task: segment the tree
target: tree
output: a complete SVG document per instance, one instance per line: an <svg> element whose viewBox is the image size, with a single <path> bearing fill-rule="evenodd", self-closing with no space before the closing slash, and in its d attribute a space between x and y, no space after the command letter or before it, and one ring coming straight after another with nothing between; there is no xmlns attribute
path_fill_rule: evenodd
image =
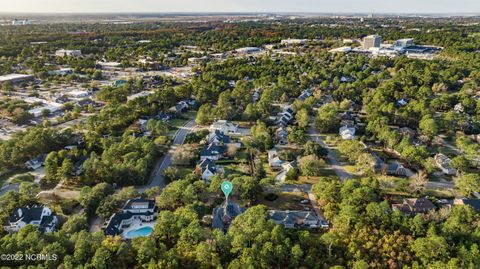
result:
<svg viewBox="0 0 480 269"><path fill-rule="evenodd" d="M307 109L303 108L304 109L299 110L295 116L297 123L300 128L305 130L308 127L309 123L309 115Z"/></svg>
<svg viewBox="0 0 480 269"><path fill-rule="evenodd" d="M422 170L420 170L415 176L411 178L410 185L412 191L417 194L420 194L424 192L427 186L428 182L429 181L426 173Z"/></svg>
<svg viewBox="0 0 480 269"><path fill-rule="evenodd" d="M175 150L172 155L172 162L176 165L188 165L192 164L197 157L197 153L196 153L195 149L190 146L186 145L181 145L183 146L178 146Z"/></svg>
<svg viewBox="0 0 480 269"><path fill-rule="evenodd" d="M203 104L199 109L197 114L196 121L197 123L202 125L210 123L213 121L215 115L213 113L213 107L209 104Z"/></svg>
<svg viewBox="0 0 480 269"><path fill-rule="evenodd" d="M297 180L298 180L299 176L299 169L297 168L293 168L289 170L288 171L286 174L286 180L292 181Z"/></svg>
<svg viewBox="0 0 480 269"><path fill-rule="evenodd" d="M307 176L319 176L321 173L321 167L326 163L312 155L311 155L303 157L299 159L299 167L302 174L302 175Z"/></svg>
<svg viewBox="0 0 480 269"><path fill-rule="evenodd" d="M346 156L351 163L354 163L362 153L364 150L364 146L359 142L355 140L344 140L339 144L338 149L342 155Z"/></svg>
<svg viewBox="0 0 480 269"><path fill-rule="evenodd" d="M306 139L306 136L305 131L299 128L294 128L293 131L292 129L288 135L287 139L289 143L301 145L301 144L305 143Z"/></svg>
<svg viewBox="0 0 480 269"><path fill-rule="evenodd" d="M338 112L338 105L335 103L330 103L323 105L318 111L318 113L316 119L316 125L320 132L328 132L332 131L338 127L338 122L337 118Z"/></svg>
<svg viewBox="0 0 480 269"><path fill-rule="evenodd" d="M36 195L40 192L40 187L35 183L22 182L19 187L19 193L21 196L21 200L23 204L27 204L31 203L36 200L35 199Z"/></svg>
<svg viewBox="0 0 480 269"><path fill-rule="evenodd" d="M444 237L429 234L427 237L421 238L417 238L412 244L412 249L416 255L423 263L425 265L433 261L443 260L444 258L448 257L448 245Z"/></svg>
<svg viewBox="0 0 480 269"><path fill-rule="evenodd" d="M358 157L355 164L356 164L357 171L359 171L362 175L366 174L373 173L373 169L375 164L376 164L376 160L371 154L367 153L363 153L358 156Z"/></svg>
<svg viewBox="0 0 480 269"><path fill-rule="evenodd" d="M462 173L466 172L470 166L470 164L469 160L462 155L458 155L451 160L451 164L453 168Z"/></svg>
<svg viewBox="0 0 480 269"><path fill-rule="evenodd" d="M480 192L480 175L476 174L466 174L456 179L455 184L456 187L459 192L467 197L472 197L474 192Z"/></svg>
<svg viewBox="0 0 480 269"><path fill-rule="evenodd" d="M328 154L328 150L322 147L318 142L312 141L308 141L304 146L304 153L303 153L305 156L310 155L314 155L318 158L323 158L327 156Z"/></svg>
<svg viewBox="0 0 480 269"><path fill-rule="evenodd" d="M423 134L428 135L426 136L432 137L438 134L439 130L439 128L436 120L431 117L432 116L426 115L428 116L425 116L420 120L419 127Z"/></svg>
<svg viewBox="0 0 480 269"><path fill-rule="evenodd" d="M78 232L82 230L87 230L88 228L88 224L86 216L83 214L77 214L70 216L66 222L62 225L61 232L67 235L71 235Z"/></svg>

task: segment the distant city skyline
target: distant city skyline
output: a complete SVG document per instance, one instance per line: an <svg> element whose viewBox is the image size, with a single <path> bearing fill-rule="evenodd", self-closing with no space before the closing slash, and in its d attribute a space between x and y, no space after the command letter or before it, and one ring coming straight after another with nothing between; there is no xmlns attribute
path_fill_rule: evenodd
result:
<svg viewBox="0 0 480 269"><path fill-rule="evenodd" d="M282 0L178 0L171 1L161 0L19 0L11 1L1 0L6 2L1 5L0 12L33 13L64 13L68 12L77 13L97 13L154 12L216 12L220 13L235 12L286 12L299 13L303 12L326 13L471 13L480 13L480 0L405 0L401 1L381 0L299 0L292 1Z"/></svg>

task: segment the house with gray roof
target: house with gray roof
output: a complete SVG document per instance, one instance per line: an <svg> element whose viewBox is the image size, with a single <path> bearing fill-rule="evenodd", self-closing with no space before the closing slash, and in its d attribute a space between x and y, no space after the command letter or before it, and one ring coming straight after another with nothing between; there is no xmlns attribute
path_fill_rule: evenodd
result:
<svg viewBox="0 0 480 269"><path fill-rule="evenodd" d="M9 220L8 225L4 227L6 231L11 232L16 232L23 227L29 224L37 227L40 231L49 233L54 231L57 227L58 223L58 219L56 215L52 212L50 208L43 206L35 206L33 207L23 207L15 208L11 214Z"/></svg>
<svg viewBox="0 0 480 269"><path fill-rule="evenodd" d="M320 223L319 219L315 213L310 211L293 211L285 210L287 211L275 210L268 210L268 217L274 222L279 225L283 225L286 228L302 228L311 229L320 227Z"/></svg>
<svg viewBox="0 0 480 269"><path fill-rule="evenodd" d="M227 200L219 206L213 209L213 214L212 227L215 229L220 229L226 233L233 219L244 212L245 212L246 208L241 206L238 204L230 200Z"/></svg>

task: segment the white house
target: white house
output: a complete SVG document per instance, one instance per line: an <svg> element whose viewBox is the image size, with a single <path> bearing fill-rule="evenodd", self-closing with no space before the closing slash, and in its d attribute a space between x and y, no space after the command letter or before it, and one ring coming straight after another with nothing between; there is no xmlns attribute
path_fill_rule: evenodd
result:
<svg viewBox="0 0 480 269"><path fill-rule="evenodd" d="M342 126L339 131L339 135L345 140L353 140L355 137L355 133L356 129L354 127Z"/></svg>
<svg viewBox="0 0 480 269"><path fill-rule="evenodd" d="M273 169L281 169L283 164L284 164L284 161L281 160L278 155L278 151L276 149L272 149L267 151L268 155L268 160L269 166Z"/></svg>
<svg viewBox="0 0 480 269"><path fill-rule="evenodd" d="M55 52L55 56L60 57L78 57L82 56L82 54L80 50L72 50L60 49Z"/></svg>
<svg viewBox="0 0 480 269"><path fill-rule="evenodd" d="M142 222L150 222L155 220L158 214L158 209L155 204L155 200L150 200L142 198L135 198L127 201L124 206L121 212L116 213L112 215L107 224L104 230L104 234L114 236L123 233L123 228L132 224L134 220L139 220Z"/></svg>
<svg viewBox="0 0 480 269"><path fill-rule="evenodd" d="M11 232L16 232L20 229L28 224L36 226L40 231L49 233L55 230L58 223L58 219L56 215L52 212L50 208L43 206L38 206L34 207L25 207L15 208L12 213L9 219L9 225L4 227L6 231Z"/></svg>
<svg viewBox="0 0 480 269"><path fill-rule="evenodd" d="M218 130L226 134L228 134L237 133L238 127L238 125L226 120L219 120L215 122L209 127L210 131L217 130Z"/></svg>

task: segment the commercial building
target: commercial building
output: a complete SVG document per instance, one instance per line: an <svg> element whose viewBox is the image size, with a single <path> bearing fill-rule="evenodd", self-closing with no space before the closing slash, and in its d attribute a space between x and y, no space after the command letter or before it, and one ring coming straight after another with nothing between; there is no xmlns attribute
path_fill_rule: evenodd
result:
<svg viewBox="0 0 480 269"><path fill-rule="evenodd" d="M363 48L367 50L371 48L379 48L381 45L381 36L375 35L368 35L370 36L366 36L363 40Z"/></svg>
<svg viewBox="0 0 480 269"><path fill-rule="evenodd" d="M55 52L55 56L60 57L81 57L82 55L81 51L79 50L72 50L60 49Z"/></svg>
<svg viewBox="0 0 480 269"><path fill-rule="evenodd" d="M30 75L22 74L10 74L6 75L0 76L0 83L7 82L15 83L20 82L32 80L34 79L34 76Z"/></svg>
<svg viewBox="0 0 480 269"><path fill-rule="evenodd" d="M414 44L413 38L406 38L404 39L400 39L395 42L394 47L397 48L403 49L407 47L413 46Z"/></svg>

